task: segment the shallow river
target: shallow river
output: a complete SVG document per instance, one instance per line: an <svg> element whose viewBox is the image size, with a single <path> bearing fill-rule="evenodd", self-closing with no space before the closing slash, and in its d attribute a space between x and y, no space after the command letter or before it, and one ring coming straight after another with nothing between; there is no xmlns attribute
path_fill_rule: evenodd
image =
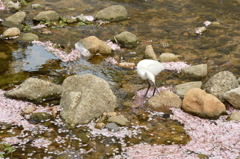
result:
<svg viewBox="0 0 240 159"><path fill-rule="evenodd" d="M29 4L38 3L44 5L47 10L51 9L57 12L62 16L65 15L76 16L81 14L88 15L92 15L102 9L111 5L119 4L125 6L129 15L129 19L123 21L99 24L94 22L84 25L73 24L58 28L53 29L49 28L50 34L46 34L42 29L32 30L30 32L37 34L40 41L45 41L50 40L54 43L59 43L64 51L70 52L76 42L83 38L94 35L100 39L105 41L124 31L128 31L136 35L142 41L137 47L132 49L125 49L121 52L114 52L118 57L128 62L137 62L143 58L144 52L147 45L152 45L156 54L159 55L165 52L173 53L177 55L181 55L181 60L190 65L203 64L208 64L208 77L201 79L194 77L190 78L180 73L166 71L157 77L157 85L169 86L195 80L199 80L206 81L209 77L222 70L229 70L239 77L240 69L239 53L240 45L240 0L234 0L124 0L70 0L66 1L62 0L32 0ZM50 81L59 84L67 77L75 74L79 75L87 73L93 74L108 81L118 100L119 105L116 111L121 113L133 122L131 126L141 125L148 128L148 131L142 128L140 133L132 137L115 138L102 135L96 136L91 135L86 125L75 129L70 129L63 126L47 125L52 131L34 135L29 132L29 142L17 148L13 155L14 158L47 158L56 157L61 154L66 154L71 155L75 158L108 158L112 156L120 154L123 146L130 146L136 144L145 142L151 144L186 144L190 139L185 135L181 124L168 118L168 116L160 116L152 115L153 120L149 122L143 114L151 115L148 111L131 107L133 100L134 92L126 90L133 88L144 88L148 86L137 75L135 70L122 68L108 64L104 60L105 56L95 56L88 60L82 59L74 62L66 63L62 62L55 56L51 53L46 51L43 47L30 43L22 42L15 40L0 40L0 88L4 90L10 90L15 86L20 84L26 79L30 77L34 77ZM32 147L30 143L33 139L31 137L39 138L43 137L50 138L53 142L50 146L43 148ZM27 14L25 25L35 25L32 20L34 16L44 9L32 9L30 4L22 8ZM196 28L203 27L205 21L220 22L220 27L211 28L199 35L194 34ZM3 19L13 14L13 12L4 11L0 11L0 18ZM0 131L3 137L14 136L7 128ZM21 128L17 127L10 131L15 131L15 134L20 134ZM0 33L7 28L0 24ZM57 142L57 138L61 138L63 142ZM127 87L123 89L123 84Z"/></svg>

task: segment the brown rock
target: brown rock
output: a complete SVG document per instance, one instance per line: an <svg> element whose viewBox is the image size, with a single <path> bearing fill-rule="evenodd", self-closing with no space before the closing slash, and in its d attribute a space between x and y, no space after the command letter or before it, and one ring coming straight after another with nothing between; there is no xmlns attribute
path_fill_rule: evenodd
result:
<svg viewBox="0 0 240 159"><path fill-rule="evenodd" d="M120 62L118 65L119 67L124 68L131 68L135 67L135 63L125 62Z"/></svg>
<svg viewBox="0 0 240 159"><path fill-rule="evenodd" d="M109 46L103 41L94 36L91 36L80 40L79 42L88 50L93 54L99 53L102 54L111 54L112 52L112 50L110 46Z"/></svg>
<svg viewBox="0 0 240 159"><path fill-rule="evenodd" d="M152 109L155 111L163 112L167 114L170 114L172 111L168 108L172 108L172 107L176 108L180 108L182 104L182 100L175 94L169 91L165 90L160 93L161 94L156 95L148 100L147 105Z"/></svg>
<svg viewBox="0 0 240 159"><path fill-rule="evenodd" d="M179 57L181 56L177 55L176 55L172 53L162 53L159 57L159 61L162 62L172 62L179 61Z"/></svg>
<svg viewBox="0 0 240 159"><path fill-rule="evenodd" d="M157 60L157 57L153 49L152 45L148 45L146 48L145 53L145 58L150 59Z"/></svg>
<svg viewBox="0 0 240 159"><path fill-rule="evenodd" d="M20 34L20 30L18 28L14 27L12 28L10 28L6 30L3 34L3 37L13 37L21 35Z"/></svg>
<svg viewBox="0 0 240 159"><path fill-rule="evenodd" d="M231 120L235 120L240 122L240 111L236 112L235 112L230 115L228 119Z"/></svg>
<svg viewBox="0 0 240 159"><path fill-rule="evenodd" d="M213 95L207 93L201 89L197 88L193 88L189 90L188 90L184 97L182 109L187 112L194 114L195 114L200 117L207 118L218 118L220 115L226 111L225 105L217 98Z"/></svg>

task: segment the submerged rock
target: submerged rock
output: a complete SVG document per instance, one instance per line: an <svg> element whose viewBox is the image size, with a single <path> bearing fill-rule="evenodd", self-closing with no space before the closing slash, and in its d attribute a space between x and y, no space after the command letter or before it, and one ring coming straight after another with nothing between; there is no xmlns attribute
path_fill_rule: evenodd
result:
<svg viewBox="0 0 240 159"><path fill-rule="evenodd" d="M100 116L105 112L113 112L117 105L117 101L115 96L110 88L109 84L103 79L93 75L89 74L78 76L77 75L68 77L64 80L63 85L64 92L60 101L60 105L63 109L60 114L64 121L74 127L76 124L83 124L87 123L91 120Z"/></svg>
<svg viewBox="0 0 240 159"><path fill-rule="evenodd" d="M49 120L53 120L55 118L53 116L47 113L43 112L36 112L38 113L33 113L30 117L30 122L33 123L39 123L44 122Z"/></svg>
<svg viewBox="0 0 240 159"><path fill-rule="evenodd" d="M5 96L12 98L20 99L24 99L30 101L36 102L39 103L43 102L43 100L46 100L56 98L60 98L60 96L62 92L62 87L53 83L39 79L35 78L27 78L29 79L25 80L19 88L15 90L5 93Z"/></svg>
<svg viewBox="0 0 240 159"><path fill-rule="evenodd" d="M113 132L119 131L119 126L115 123L108 123L105 127L110 131L115 131Z"/></svg>
<svg viewBox="0 0 240 159"><path fill-rule="evenodd" d="M39 38L36 34L30 33L23 33L19 36L19 40L26 41L32 41L40 39Z"/></svg>
<svg viewBox="0 0 240 159"><path fill-rule="evenodd" d="M236 78L236 76L232 75L234 74L228 71L223 71L216 74L208 80L204 86L206 92L210 92L209 93L214 95L222 101L224 101L223 94L230 90L238 87L239 86L238 82Z"/></svg>
<svg viewBox="0 0 240 159"><path fill-rule="evenodd" d="M217 98L213 95L207 93L203 90L198 88L193 88L189 90L188 90L184 97L182 109L187 112L190 113L194 114L200 117L207 118L217 118L223 113L226 111L225 105Z"/></svg>
<svg viewBox="0 0 240 159"><path fill-rule="evenodd" d="M113 116L108 119L108 122L113 122L121 126L125 126L129 124L129 120L126 118L120 115L116 116Z"/></svg>
<svg viewBox="0 0 240 159"><path fill-rule="evenodd" d="M58 21L60 17L58 13L54 11L43 11L41 12L33 18L34 20L39 21Z"/></svg>
<svg viewBox="0 0 240 159"><path fill-rule="evenodd" d="M139 41L136 35L133 34L127 31L125 31L121 33L115 36L115 37L117 41L117 44L118 42L121 46L122 47L131 48L136 47Z"/></svg>
<svg viewBox="0 0 240 159"><path fill-rule="evenodd" d="M44 8L46 6L36 3L31 5L33 6L32 7L33 9Z"/></svg>
<svg viewBox="0 0 240 159"><path fill-rule="evenodd" d="M112 5L112 6L105 8L94 15L95 20L96 19L108 21L118 21L122 20L127 19L128 14L124 6L118 5Z"/></svg>

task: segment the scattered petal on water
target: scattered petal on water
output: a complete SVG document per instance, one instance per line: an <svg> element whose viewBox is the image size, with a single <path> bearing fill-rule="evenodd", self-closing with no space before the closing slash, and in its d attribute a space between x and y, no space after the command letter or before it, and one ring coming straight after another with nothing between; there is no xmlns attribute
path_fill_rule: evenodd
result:
<svg viewBox="0 0 240 159"><path fill-rule="evenodd" d="M181 70L182 69L191 66L185 63L187 62L166 62L164 63L163 63L165 70L175 70L179 73Z"/></svg>
<svg viewBox="0 0 240 159"><path fill-rule="evenodd" d="M51 43L53 42L48 41L44 42L38 41L34 41L31 43L39 44L37 45L44 46L47 51L52 52L64 62L70 62L75 61L80 58L81 58L82 54L82 52L80 52L76 49L71 49L73 50L69 53L67 53L59 49L58 49L54 47L58 45L56 44Z"/></svg>

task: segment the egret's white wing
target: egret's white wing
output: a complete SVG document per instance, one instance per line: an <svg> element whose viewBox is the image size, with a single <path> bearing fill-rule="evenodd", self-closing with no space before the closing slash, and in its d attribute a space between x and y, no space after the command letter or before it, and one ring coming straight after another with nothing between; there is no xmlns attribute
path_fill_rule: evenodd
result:
<svg viewBox="0 0 240 159"><path fill-rule="evenodd" d="M157 62L151 62L153 63L149 64L147 70L153 74L155 76L160 73L160 72L164 70L164 66L160 63L156 61Z"/></svg>

